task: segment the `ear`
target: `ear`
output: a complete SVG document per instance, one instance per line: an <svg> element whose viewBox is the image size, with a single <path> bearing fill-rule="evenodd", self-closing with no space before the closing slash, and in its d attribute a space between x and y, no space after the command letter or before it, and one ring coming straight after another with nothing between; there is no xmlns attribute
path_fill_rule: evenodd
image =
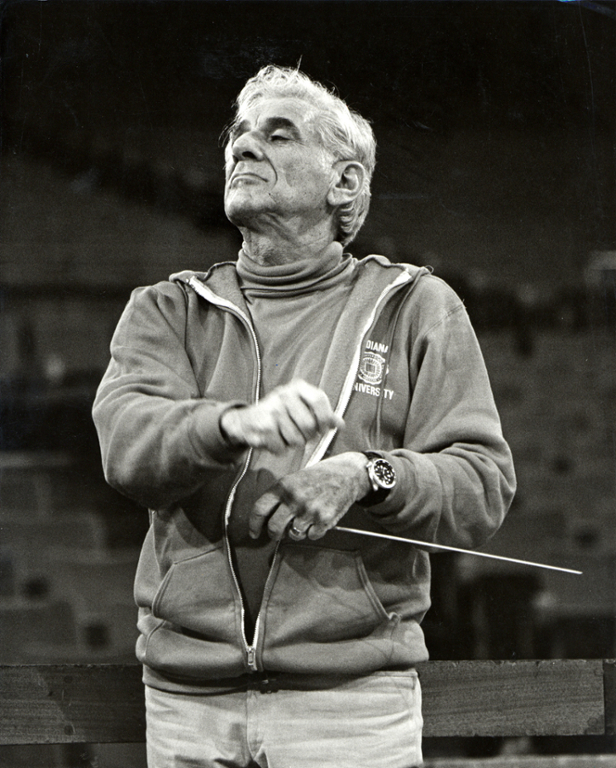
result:
<svg viewBox="0 0 616 768"><path fill-rule="evenodd" d="M363 188L366 175L366 171L362 164L356 161L342 160L335 162L333 168L334 177L327 196L327 201L331 206L336 208L352 201L358 196Z"/></svg>

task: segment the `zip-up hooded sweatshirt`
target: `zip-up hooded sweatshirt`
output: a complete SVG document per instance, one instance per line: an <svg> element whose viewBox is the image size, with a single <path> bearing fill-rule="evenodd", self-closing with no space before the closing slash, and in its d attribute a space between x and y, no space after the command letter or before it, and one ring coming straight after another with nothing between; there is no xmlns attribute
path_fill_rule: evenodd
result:
<svg viewBox="0 0 616 768"><path fill-rule="evenodd" d="M139 609L137 656L143 662L145 683L168 690L196 692L227 688L257 671L315 680L330 675L362 675L385 669L405 669L428 657L420 624L430 604L429 548L333 530L317 541L284 541L275 547L254 545L268 559L258 615L247 629L245 596L228 527L238 509L247 510L281 475L275 456L232 448L220 433L219 418L228 407L254 402L262 395L263 366L257 333L241 289L236 263L222 263L205 273L179 273L166 282L134 291L111 342L111 361L98 391L93 409L108 483L150 509L150 525L136 574L135 596ZM311 441L296 461L298 469L340 452L374 450L392 463L399 481L384 501L368 510L354 504L340 523L345 526L466 548L479 546L500 527L516 487L511 455L504 439L479 346L462 302L448 286L424 268L390 263L385 257L373 256L354 263L348 298L335 329L327 329L318 384L345 421L345 429Z"/></svg>

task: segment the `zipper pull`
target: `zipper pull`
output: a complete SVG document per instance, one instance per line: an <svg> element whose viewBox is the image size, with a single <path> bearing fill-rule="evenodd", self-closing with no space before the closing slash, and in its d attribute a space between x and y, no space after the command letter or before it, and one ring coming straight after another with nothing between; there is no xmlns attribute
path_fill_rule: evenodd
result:
<svg viewBox="0 0 616 768"><path fill-rule="evenodd" d="M253 671L259 671L256 663L256 649L253 645L247 648L247 660L249 668Z"/></svg>

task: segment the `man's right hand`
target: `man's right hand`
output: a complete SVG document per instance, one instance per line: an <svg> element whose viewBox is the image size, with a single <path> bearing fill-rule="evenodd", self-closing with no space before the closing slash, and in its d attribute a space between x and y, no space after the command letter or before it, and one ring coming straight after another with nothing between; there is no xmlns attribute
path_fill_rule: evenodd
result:
<svg viewBox="0 0 616 768"><path fill-rule="evenodd" d="M220 422L221 431L231 444L262 449L275 453L282 453L289 447L303 446L316 435L325 433L332 428L342 428L345 422L334 413L327 395L320 389L300 379L295 379L289 383L275 388L255 405L231 408L223 413Z"/></svg>

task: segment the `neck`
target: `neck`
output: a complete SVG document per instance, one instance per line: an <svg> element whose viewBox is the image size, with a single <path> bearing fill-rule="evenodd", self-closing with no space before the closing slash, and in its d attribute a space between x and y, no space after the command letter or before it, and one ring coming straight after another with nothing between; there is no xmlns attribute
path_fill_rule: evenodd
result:
<svg viewBox="0 0 616 768"><path fill-rule="evenodd" d="M296 261L320 258L331 245L333 240L330 230L323 232L310 231L300 236L286 236L280 233L266 233L240 228L243 238L243 249L252 260L263 266L273 266L291 263Z"/></svg>

